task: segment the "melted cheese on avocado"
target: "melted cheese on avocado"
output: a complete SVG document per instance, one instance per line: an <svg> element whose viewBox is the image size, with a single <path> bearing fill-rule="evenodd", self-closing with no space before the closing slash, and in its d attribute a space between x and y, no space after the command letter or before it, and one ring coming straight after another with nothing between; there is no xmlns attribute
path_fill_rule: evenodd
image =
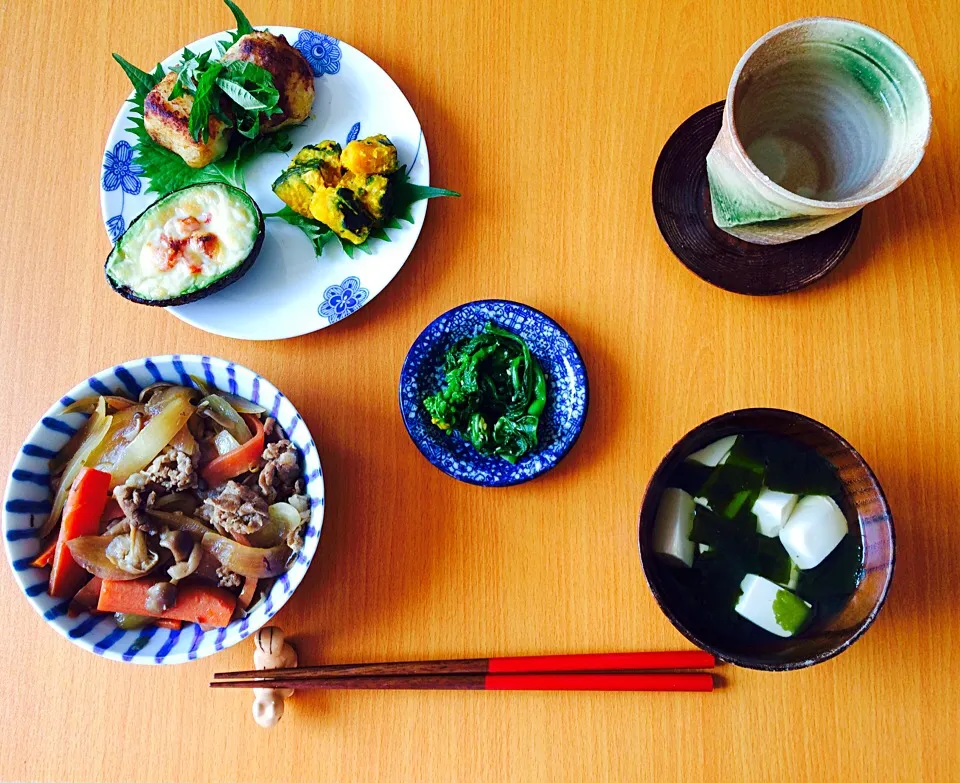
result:
<svg viewBox="0 0 960 783"><path fill-rule="evenodd" d="M150 299L165 299L203 288L244 261L252 250L258 231L258 215L244 202L230 198L226 190L215 185L191 189L139 219L136 225L137 235L123 247L112 265L111 273L140 296Z"/></svg>

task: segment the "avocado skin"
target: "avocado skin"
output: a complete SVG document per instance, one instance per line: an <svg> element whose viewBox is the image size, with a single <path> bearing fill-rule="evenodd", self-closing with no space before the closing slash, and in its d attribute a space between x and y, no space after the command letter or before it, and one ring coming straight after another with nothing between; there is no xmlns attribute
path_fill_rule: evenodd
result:
<svg viewBox="0 0 960 783"><path fill-rule="evenodd" d="M149 306L166 307L182 305L197 301L219 291L243 277L256 261L263 243L265 234L265 221L261 210L252 196L240 189L225 183L197 183L172 192L152 204L133 220L116 242L108 255L104 265L104 272L108 283L113 290L128 300L135 303ZM205 186L211 184L215 184L241 194L243 199L253 205L258 219L258 228L257 237L249 254L242 264L207 287L192 293L161 300L146 299L138 295L127 286L119 283L110 276L108 270L110 259L124 237L134 226L142 218L159 204L174 195L193 188Z"/></svg>

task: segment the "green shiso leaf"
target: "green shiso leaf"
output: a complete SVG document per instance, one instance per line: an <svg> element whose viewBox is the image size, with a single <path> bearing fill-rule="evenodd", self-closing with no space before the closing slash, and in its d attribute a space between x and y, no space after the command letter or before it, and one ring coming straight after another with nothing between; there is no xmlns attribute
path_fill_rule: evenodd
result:
<svg viewBox="0 0 960 783"><path fill-rule="evenodd" d="M236 30L231 35L231 44L234 43L243 36L255 31L242 10L231 0L223 0L233 14L236 24Z"/></svg>
<svg viewBox="0 0 960 783"><path fill-rule="evenodd" d="M262 111L270 108L267 104L257 99L253 93L245 88L242 84L224 77L220 77L217 81L218 86L234 103L249 111Z"/></svg>
<svg viewBox="0 0 960 783"><path fill-rule="evenodd" d="M184 94L192 94L196 92L198 79L208 64L211 54L210 50L198 56L193 54L190 50L185 48L180 62L170 70L177 73L178 77L169 95L169 99L173 100Z"/></svg>
<svg viewBox="0 0 960 783"><path fill-rule="evenodd" d="M261 115L269 116L283 112L279 105L279 93L269 71L253 63L234 61L224 66L216 81L217 87L235 106L232 111L236 130L247 138L254 139L260 134Z"/></svg>
<svg viewBox="0 0 960 783"><path fill-rule="evenodd" d="M403 181L401 188L402 200L406 203L412 204L417 201L440 197L461 197L458 192L447 189L413 184L408 181Z"/></svg>
<svg viewBox="0 0 960 783"><path fill-rule="evenodd" d="M112 53L113 57L123 70L132 83L135 93L134 104L139 103L142 111L143 99L164 76L161 66L158 64L154 72L150 73L143 71L127 61L117 53Z"/></svg>
<svg viewBox="0 0 960 783"><path fill-rule="evenodd" d="M219 74L224 68L223 64L218 61L211 64L198 79L194 100L189 116L189 134L195 140L201 140L205 142L209 141L209 121L212 108L219 99L219 91L217 85L217 81Z"/></svg>
<svg viewBox="0 0 960 783"><path fill-rule="evenodd" d="M317 257L321 257L324 246L335 236L329 228L317 221L305 217L297 213L288 206L284 206L280 211L265 214L264 218L275 218L280 219L301 230L310 241Z"/></svg>
<svg viewBox="0 0 960 783"><path fill-rule="evenodd" d="M244 188L243 166L257 155L268 152L287 152L292 146L288 134L282 132L250 139L245 138L235 139L224 157L202 168L191 168L175 153L155 143L145 131L143 115L145 97L166 75L161 65L157 65L152 73L148 73L132 65L119 55L114 54L114 58L123 69L133 85L134 95L129 99L131 104L131 125L126 129L135 136L136 161L147 179L146 192L155 194L161 197L177 189L205 182L222 182ZM206 64L210 53L198 57L186 49L181 64L186 60ZM218 99L208 108L223 120ZM201 76L212 73L217 69L207 68ZM222 63L213 63L222 69ZM190 70L194 77L198 71Z"/></svg>
<svg viewBox="0 0 960 783"><path fill-rule="evenodd" d="M393 175L394 199L392 206L392 214L385 216L382 225L372 231L363 243L357 245L338 236L343 251L350 259L356 259L358 251L371 256L375 251L374 241L392 242L386 229L403 229L402 220L413 225L414 221L411 210L412 203L431 198L450 196L460 197L460 193L450 190L409 184L409 177L405 165ZM264 216L281 219L301 229L313 243L316 255L320 257L326 244L335 234L322 223L300 215L288 207ZM324 232L326 238L321 242L314 241L312 233L316 231Z"/></svg>

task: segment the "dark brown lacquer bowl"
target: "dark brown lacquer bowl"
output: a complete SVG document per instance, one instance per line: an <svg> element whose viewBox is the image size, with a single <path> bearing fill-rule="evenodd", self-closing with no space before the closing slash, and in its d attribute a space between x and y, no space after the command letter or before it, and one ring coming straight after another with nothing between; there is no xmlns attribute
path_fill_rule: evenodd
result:
<svg viewBox="0 0 960 783"><path fill-rule="evenodd" d="M645 493L639 519L639 550L645 577L661 609L677 629L692 642L723 660L744 667L772 671L794 670L817 664L841 653L862 635L873 622L885 601L893 577L895 558L895 537L892 515L876 477L859 453L837 433L810 418L786 410L755 408L733 411L707 421L686 434L665 456L651 478ZM841 506L849 521L858 520L863 546L863 574L860 584L843 609L823 625L815 625L795 638L781 639L771 636L769 643L739 647L727 642L716 644L709 629L674 595L662 577L663 569L652 549L652 530L658 504L667 479L687 455L722 437L743 432L762 432L785 436L814 449L834 465L845 490Z"/></svg>

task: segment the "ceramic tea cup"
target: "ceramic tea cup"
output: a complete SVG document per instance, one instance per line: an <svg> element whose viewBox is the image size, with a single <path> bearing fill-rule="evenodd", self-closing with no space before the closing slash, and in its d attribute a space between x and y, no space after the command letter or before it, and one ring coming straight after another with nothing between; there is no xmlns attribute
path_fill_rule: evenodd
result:
<svg viewBox="0 0 960 783"><path fill-rule="evenodd" d="M714 220L719 228L745 241L761 244L781 244L823 231L902 185L919 164L931 134L931 109L926 84L914 61L890 38L864 24L836 18L820 17L797 20L776 28L756 41L739 60L728 89L721 130L706 159Z"/></svg>

